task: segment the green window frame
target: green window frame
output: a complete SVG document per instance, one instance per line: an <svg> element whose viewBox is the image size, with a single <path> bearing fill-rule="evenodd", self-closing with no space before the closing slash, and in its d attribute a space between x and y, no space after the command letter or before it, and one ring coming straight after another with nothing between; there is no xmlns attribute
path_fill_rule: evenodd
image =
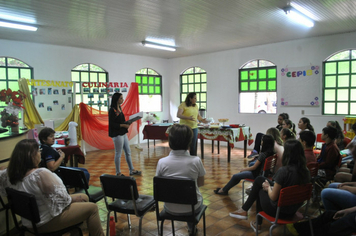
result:
<svg viewBox="0 0 356 236"><path fill-rule="evenodd" d="M322 115L356 115L356 49L347 49L349 50L340 51L333 54L323 61L323 98Z"/></svg>
<svg viewBox="0 0 356 236"><path fill-rule="evenodd" d="M195 92L197 96L197 104L199 108L205 108L207 111L207 72L203 69L199 67L191 67L187 69L181 74L180 75L180 91L181 96L180 97L180 101L181 103L185 101L186 97L189 93Z"/></svg>
<svg viewBox="0 0 356 236"><path fill-rule="evenodd" d="M33 79L34 75L33 68L26 63L18 59L10 57L0 57L0 91L4 89L8 89L9 88L13 91L19 91L18 80L20 78ZM8 105L4 102L0 102L0 111ZM21 119L21 113L19 113L19 119ZM29 90L31 91L31 86L29 86ZM31 95L31 99L33 99L32 93Z"/></svg>
<svg viewBox="0 0 356 236"><path fill-rule="evenodd" d="M101 67L94 64L89 63L86 63L75 66L71 71L71 78L72 82L76 82L73 85L73 91L75 91L74 95L76 104L78 104L82 102L98 110L103 110L108 110L108 102L109 88L103 86L101 87L93 87L95 86L89 87L87 84L84 88L83 83L108 83L108 73ZM113 87L109 89L114 89ZM105 109L102 107L106 107Z"/></svg>
<svg viewBox="0 0 356 236"><path fill-rule="evenodd" d="M273 63L267 60L258 59L252 60L244 64L239 70L239 113L269 113L276 114L277 94L277 66Z"/></svg>
<svg viewBox="0 0 356 236"><path fill-rule="evenodd" d="M136 72L135 77L135 82L138 83L139 94L142 95L162 95L162 76L155 71L155 70L148 68L144 68Z"/></svg>

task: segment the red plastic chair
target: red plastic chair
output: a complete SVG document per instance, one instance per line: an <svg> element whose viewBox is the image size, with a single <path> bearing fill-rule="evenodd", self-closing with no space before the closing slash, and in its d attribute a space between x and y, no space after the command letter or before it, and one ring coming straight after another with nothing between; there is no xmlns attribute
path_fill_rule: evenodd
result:
<svg viewBox="0 0 356 236"><path fill-rule="evenodd" d="M257 214L257 218L262 217L271 223L273 223L269 230L269 235L272 236L272 230L279 225L284 225L284 236L286 229L286 224L295 223L305 218L308 218L310 225L311 235L313 235L312 225L309 217L307 217L307 213L309 202L312 192L313 185L310 183L302 185L296 185L284 188L280 190L277 208L276 216L274 217L271 216L262 211ZM305 202L303 201L307 201L304 214L297 212L292 218L284 219L280 219L279 215L281 207L289 206L299 204ZM256 230L256 235L258 235L258 230Z"/></svg>
<svg viewBox="0 0 356 236"><path fill-rule="evenodd" d="M320 134L317 134L315 146L315 147L319 146L316 144L321 143L323 143L321 144L325 143L325 141L321 139L322 133L318 133ZM321 150L319 149L314 149L313 151L315 155L319 155L321 152Z"/></svg>
<svg viewBox="0 0 356 236"><path fill-rule="evenodd" d="M351 141L351 139L347 137L344 137L344 140L343 140L345 148Z"/></svg>
<svg viewBox="0 0 356 236"><path fill-rule="evenodd" d="M264 163L263 171L262 176L265 176L266 171L270 170L273 171L275 167L277 159L277 154L272 155L274 156L267 157ZM244 203L244 197L245 193L244 190L244 186L245 182L249 182L252 183L254 182L254 179L244 179L242 182L242 203ZM272 177L269 177L269 179L272 179Z"/></svg>

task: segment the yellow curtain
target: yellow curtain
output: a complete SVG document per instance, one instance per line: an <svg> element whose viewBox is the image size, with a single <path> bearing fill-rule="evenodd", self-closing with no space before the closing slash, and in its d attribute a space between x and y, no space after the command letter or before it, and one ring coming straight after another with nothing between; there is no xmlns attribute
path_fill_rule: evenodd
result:
<svg viewBox="0 0 356 236"><path fill-rule="evenodd" d="M44 124L44 123L33 102L31 99L31 95L28 87L27 80L24 78L20 78L18 81L19 86L19 90L21 90L26 96L27 97L23 100L24 112L23 117L25 126L29 129L33 129L35 128L35 124Z"/></svg>
<svg viewBox="0 0 356 236"><path fill-rule="evenodd" d="M77 135L78 145L80 145L80 141L82 140L81 129L80 114L78 105L76 104L73 108L71 112L68 116L63 122L63 123L56 128L55 127L55 131L67 131L69 128L69 122L71 122L72 121L77 123L78 124L77 129Z"/></svg>

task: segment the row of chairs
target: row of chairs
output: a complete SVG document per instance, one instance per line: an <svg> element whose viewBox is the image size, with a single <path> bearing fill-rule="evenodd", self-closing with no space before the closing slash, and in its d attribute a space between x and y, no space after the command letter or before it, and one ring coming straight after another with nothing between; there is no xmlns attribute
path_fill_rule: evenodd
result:
<svg viewBox="0 0 356 236"><path fill-rule="evenodd" d="M116 212L120 213L127 214L129 227L131 229L130 215L135 215L140 218L139 225L139 235L141 235L142 227L142 219L146 213L156 208L158 234L163 235L163 224L165 220L171 220L172 224L172 231L174 236L174 221L192 222L194 226L193 233L202 216L204 227L204 235L206 235L205 224L205 211L208 207L204 205L198 213L194 208L197 203L196 186L195 181L191 179L185 179L166 177L154 177L154 196L140 195L138 192L136 181L133 177L108 175L104 174L100 176L101 187L89 186L86 180L84 173L80 170L67 167L60 167L59 174L67 188L75 188L75 193L86 193L91 202L96 202L104 198L107 210L107 235L109 235L109 221L111 212L114 212L115 220L117 223ZM37 203L34 195L8 188L6 188L9 202L7 206L11 209L16 228L22 232L26 231L36 235L60 235L75 229L79 231L81 236L80 224L64 229L60 231L43 234L38 233L36 225L40 220ZM190 205L192 206L192 215L184 216L176 216L168 213L163 209L160 213L159 206L159 202L165 202ZM33 230L18 225L15 214L32 221ZM161 221L161 227L158 226ZM112 201L108 200L112 197Z"/></svg>

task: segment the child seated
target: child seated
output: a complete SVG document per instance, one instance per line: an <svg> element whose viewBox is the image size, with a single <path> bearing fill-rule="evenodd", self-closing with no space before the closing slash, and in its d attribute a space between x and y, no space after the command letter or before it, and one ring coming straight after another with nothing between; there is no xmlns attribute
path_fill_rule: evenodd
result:
<svg viewBox="0 0 356 236"><path fill-rule="evenodd" d="M301 142L303 146L307 164L314 162L316 162L316 157L313 151L314 144L316 139L315 133L311 131L307 130L300 132L300 142Z"/></svg>

